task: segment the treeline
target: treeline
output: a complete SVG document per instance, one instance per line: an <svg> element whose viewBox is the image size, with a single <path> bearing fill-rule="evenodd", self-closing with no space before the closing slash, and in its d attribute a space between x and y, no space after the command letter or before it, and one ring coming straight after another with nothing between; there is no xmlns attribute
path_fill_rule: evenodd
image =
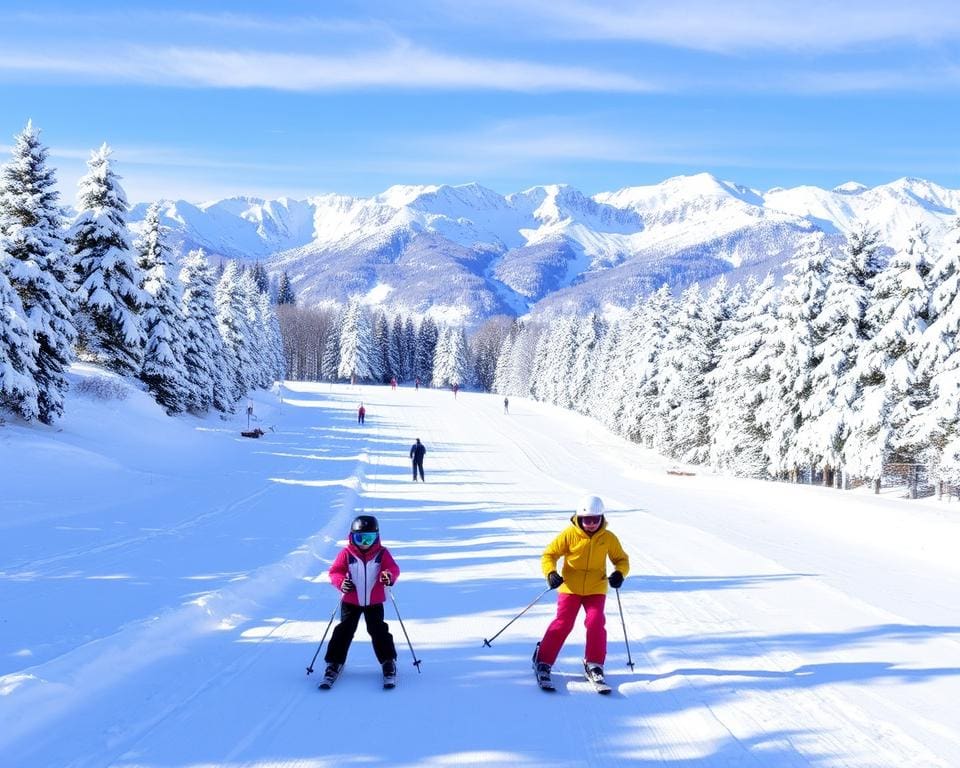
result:
<svg viewBox="0 0 960 768"><path fill-rule="evenodd" d="M515 323L498 359L494 388L499 393L532 397L591 415L615 432L672 458L746 476L788 479L811 467L828 484L838 485L852 478L877 483L891 464L922 466L930 478L956 482L960 477L960 222L943 242L930 243L927 231L916 227L906 247L885 258L876 234L866 230L852 234L842 250L815 247L797 256L781 287L771 278L731 287L721 278L708 292L694 284L675 298L666 286L639 302L618 322L606 323L596 316L559 318L547 324Z"/></svg>
<svg viewBox="0 0 960 768"><path fill-rule="evenodd" d="M126 222L127 199L111 166L110 149L105 145L91 154L86 175L79 181L77 218L68 227L57 201L55 172L47 163L48 152L31 122L16 138L11 160L0 171L0 407L25 419L51 423L62 414L67 382L65 371L74 359L94 363L126 377L137 377L168 413L217 411L230 412L249 389L269 386L284 370L282 341L276 313L270 302L265 272L261 269L244 270L232 262L219 273L200 250L190 253L183 261L178 277L173 277L171 251L165 244L157 204L149 208L141 238L132 243Z"/></svg>
<svg viewBox="0 0 960 768"><path fill-rule="evenodd" d="M388 383L394 378L400 383L419 381L421 385L438 387L455 385L491 390L497 357L513 319L500 316L488 320L469 341L462 327L441 325L429 317L418 318L400 313L391 315L381 309L371 308L355 298L343 307L312 309L286 304L277 308L283 339L287 379L371 383Z"/></svg>

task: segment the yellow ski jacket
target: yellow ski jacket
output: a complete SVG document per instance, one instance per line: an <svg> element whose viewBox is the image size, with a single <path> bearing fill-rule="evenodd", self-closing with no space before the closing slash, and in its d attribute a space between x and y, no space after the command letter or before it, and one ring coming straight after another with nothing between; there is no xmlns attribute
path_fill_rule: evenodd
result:
<svg viewBox="0 0 960 768"><path fill-rule="evenodd" d="M606 518L592 537L578 526L575 514L571 519L571 524L549 543L542 556L542 568L544 576L557 569L557 562L562 557L564 561L561 575L565 582L558 588L560 592L582 595L606 594L608 587L606 562L608 558L625 577L629 572L629 559L615 534L608 530Z"/></svg>

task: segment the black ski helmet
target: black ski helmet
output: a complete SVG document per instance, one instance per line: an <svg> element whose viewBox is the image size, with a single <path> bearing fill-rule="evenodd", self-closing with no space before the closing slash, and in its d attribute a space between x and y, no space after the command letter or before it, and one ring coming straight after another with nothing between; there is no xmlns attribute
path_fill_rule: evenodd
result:
<svg viewBox="0 0 960 768"><path fill-rule="evenodd" d="M369 515L360 515L355 518L351 525L351 533L364 532L379 532L379 526L376 517Z"/></svg>

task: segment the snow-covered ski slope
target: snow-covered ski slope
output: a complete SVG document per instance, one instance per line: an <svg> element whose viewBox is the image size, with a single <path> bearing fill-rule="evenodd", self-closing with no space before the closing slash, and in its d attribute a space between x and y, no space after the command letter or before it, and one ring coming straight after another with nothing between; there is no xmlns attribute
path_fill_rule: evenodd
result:
<svg viewBox="0 0 960 768"><path fill-rule="evenodd" d="M138 391L108 402L71 394L66 418L55 429L8 424L0 430L0 765L9 768L133 766L148 768L379 766L442 766L905 767L960 766L960 557L960 503L920 502L711 476L667 474L670 464L574 414L514 397L505 416L500 397L463 392L292 384L254 399L255 413L268 434L257 441L238 436L247 419L167 419ZM631 555L632 570L621 592L635 671L630 671L614 594L607 603L611 696L599 697L581 676L582 627L577 626L554 669L558 692L544 695L535 684L529 656L553 612L552 592L486 648L482 645L544 589L538 557L584 491L604 497L610 523ZM393 593L423 672L419 675L391 603L386 612L400 653L398 689L386 692L362 625L344 672L331 691L318 691L323 656L309 678L305 673L338 600L324 574L354 514L374 513L403 573ZM411 483L408 449L416 436L427 444L426 484ZM366 425L356 425L359 401L367 406ZM97 372L75 367L78 383Z"/></svg>

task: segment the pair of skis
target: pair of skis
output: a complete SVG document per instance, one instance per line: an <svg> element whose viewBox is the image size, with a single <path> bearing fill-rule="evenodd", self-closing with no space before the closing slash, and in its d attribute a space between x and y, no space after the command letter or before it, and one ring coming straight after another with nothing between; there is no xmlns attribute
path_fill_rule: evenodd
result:
<svg viewBox="0 0 960 768"><path fill-rule="evenodd" d="M322 690L327 690L331 689L338 678L342 670L331 670L329 667L318 686ZM382 685L383 689L388 690L395 688L397 680L395 671L393 674L384 674Z"/></svg>
<svg viewBox="0 0 960 768"><path fill-rule="evenodd" d="M552 680L550 665L538 662L539 642L533 656L533 667L537 683L540 689L547 692L552 692L557 690ZM592 684L597 693L608 696L613 690L605 681L602 668L596 665L588 665L585 661L584 666L584 673L586 680Z"/></svg>
<svg viewBox="0 0 960 768"><path fill-rule="evenodd" d="M605 682L602 672L598 673L585 670L585 679L593 685L596 692L602 695L608 695L612 692L612 688ZM550 670L535 667L536 680L540 689L547 692L555 692L556 688L552 680Z"/></svg>

